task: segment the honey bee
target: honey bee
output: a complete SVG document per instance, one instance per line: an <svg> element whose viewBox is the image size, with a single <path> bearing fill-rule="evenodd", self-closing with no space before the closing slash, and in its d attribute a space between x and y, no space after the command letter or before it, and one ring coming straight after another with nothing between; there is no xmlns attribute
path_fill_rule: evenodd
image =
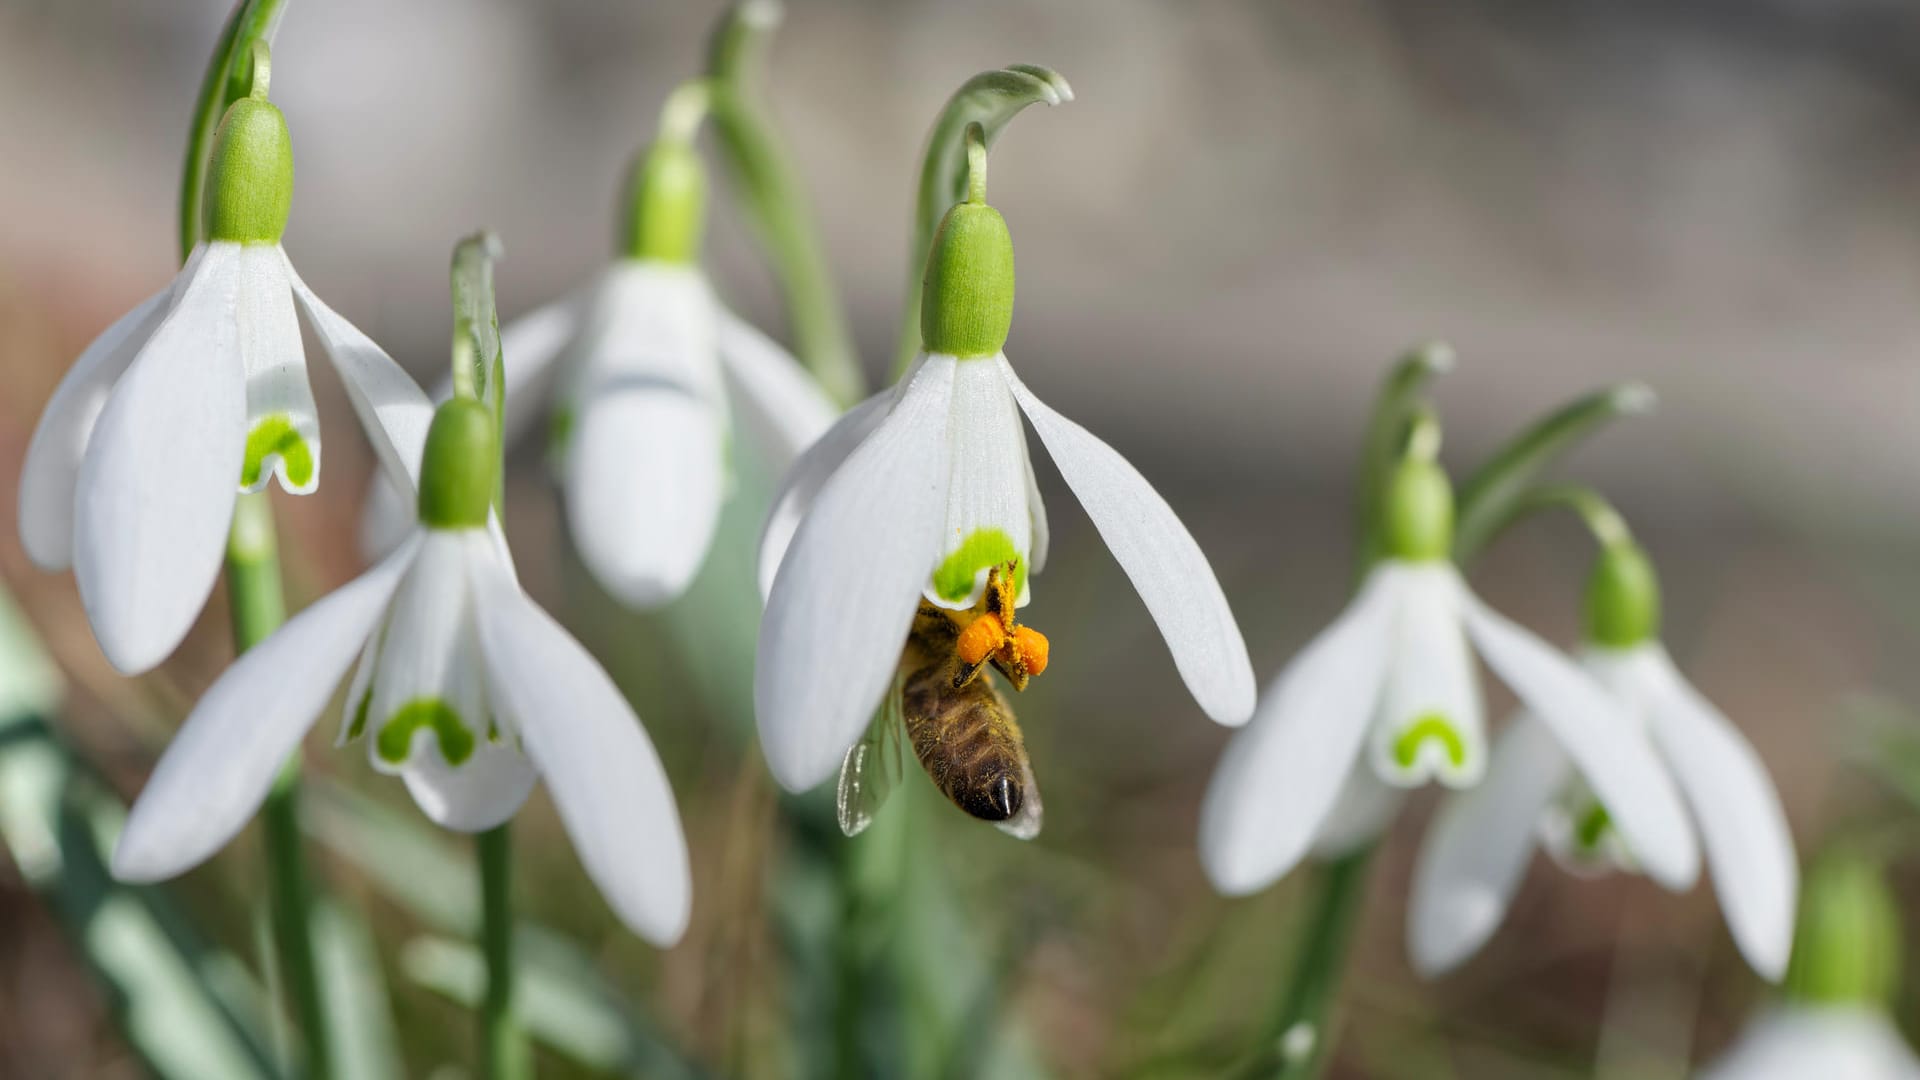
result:
<svg viewBox="0 0 1920 1080"><path fill-rule="evenodd" d="M989 662L1019 691L1046 668L1049 643L1039 632L1014 622L1013 566L992 569L980 604L970 611L952 612L921 601L903 652L894 688L863 740L850 749L843 763L838 790L839 821L845 835L854 836L865 828L900 776L902 733L936 787L960 809L1020 839L1032 839L1040 830L1042 806L1021 731L1003 694L982 671Z"/></svg>

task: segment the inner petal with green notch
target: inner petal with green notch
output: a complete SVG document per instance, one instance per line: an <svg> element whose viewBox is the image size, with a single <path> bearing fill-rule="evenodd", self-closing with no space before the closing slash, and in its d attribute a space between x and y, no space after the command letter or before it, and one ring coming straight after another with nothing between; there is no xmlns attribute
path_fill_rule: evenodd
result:
<svg viewBox="0 0 1920 1080"><path fill-rule="evenodd" d="M315 482L316 460L312 447L297 428L291 415L286 413L275 413L260 419L253 426L247 437L240 481L241 488L257 491L265 479L263 473L271 459L277 457L283 482L289 490L311 490Z"/></svg>
<svg viewBox="0 0 1920 1080"><path fill-rule="evenodd" d="M411 753L415 733L423 729L431 730L437 739L441 756L450 765L459 766L472 755L475 745L474 735L462 721L457 711L444 699L423 697L407 702L381 727L376 739L376 751L382 759L396 766L405 764Z"/></svg>
<svg viewBox="0 0 1920 1080"><path fill-rule="evenodd" d="M1014 563L1013 592L1016 597L1023 595L1026 587L1027 565L1010 536L1003 530L996 528L980 528L968 535L959 546L943 559L933 573L933 588L941 599L953 603L962 603L971 600L990 569Z"/></svg>
<svg viewBox="0 0 1920 1080"><path fill-rule="evenodd" d="M1436 711L1429 711L1419 715L1403 727L1393 740L1392 755L1395 764L1405 773L1424 771L1428 776L1444 768L1455 773L1466 770L1468 755L1467 741L1456 725L1445 715ZM1433 763L1424 770L1419 769L1423 762Z"/></svg>

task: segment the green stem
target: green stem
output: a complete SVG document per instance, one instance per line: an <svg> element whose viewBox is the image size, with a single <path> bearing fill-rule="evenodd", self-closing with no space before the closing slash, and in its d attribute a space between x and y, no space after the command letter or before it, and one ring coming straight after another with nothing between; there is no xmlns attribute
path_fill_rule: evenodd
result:
<svg viewBox="0 0 1920 1080"><path fill-rule="evenodd" d="M284 9L285 0L239 0L224 26L198 91L186 149L179 205L179 241L183 261L202 238L202 201L208 154L214 134L229 104L248 93L252 77L253 43L271 40Z"/></svg>
<svg viewBox="0 0 1920 1080"><path fill-rule="evenodd" d="M307 1078L318 1080L333 1076L325 1004L321 993L312 930L311 891L303 858L298 813L299 762L297 753L287 762L263 804L262 818L268 868L268 903L279 968L304 1040ZM242 495L237 501L226 556L226 573L235 649L238 654L261 642L285 621L285 608L271 505L264 493Z"/></svg>
<svg viewBox="0 0 1920 1080"><path fill-rule="evenodd" d="M1243 1078L1275 1078L1279 1080L1311 1080L1323 1074L1335 1045L1335 1012L1348 955L1362 915L1375 846L1370 845L1321 867L1313 885L1312 907L1299 936L1293 976L1251 1057L1236 1073Z"/></svg>
<svg viewBox="0 0 1920 1080"><path fill-rule="evenodd" d="M514 1017L513 921L511 907L511 848L510 825L503 824L478 835L476 843L480 866L482 899L481 947L486 961L487 980L480 1014L482 1075L490 1080L519 1080L532 1075L530 1047Z"/></svg>
<svg viewBox="0 0 1920 1080"><path fill-rule="evenodd" d="M780 17L780 6L768 0L745 0L734 5L716 27L709 47L710 115L722 159L783 290L797 356L827 392L844 407L865 397L865 385L822 243L796 170L749 84L751 75Z"/></svg>

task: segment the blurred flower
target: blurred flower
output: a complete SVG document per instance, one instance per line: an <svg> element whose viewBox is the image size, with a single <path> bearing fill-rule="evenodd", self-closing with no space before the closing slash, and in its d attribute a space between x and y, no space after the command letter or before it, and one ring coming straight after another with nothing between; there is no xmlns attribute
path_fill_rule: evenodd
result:
<svg viewBox="0 0 1920 1080"><path fill-rule="evenodd" d="M697 260L706 186L691 139L705 108L704 89L696 82L676 93L663 114L661 137L637 162L624 254L579 293L527 314L504 329L508 443L527 432L535 415L553 412L553 444L571 532L586 567L609 592L626 604L649 608L671 602L687 588L706 557L728 487L730 415L745 421L754 445L775 476L831 424L840 411L787 351L720 304ZM362 537L370 552L387 551L405 531L410 509L397 488L376 486Z"/></svg>
<svg viewBox="0 0 1920 1080"><path fill-rule="evenodd" d="M1588 589L1585 669L1625 707L1635 728L1645 730L1690 806L1723 909L1736 943L1757 973L1776 982L1785 973L1792 944L1798 869L1784 812L1758 754L1731 723L1686 681L1658 640L1658 588L1651 562L1625 535L1604 547ZM1600 798L1539 719L1524 711L1499 739L1485 783L1453 797L1442 809L1417 864L1409 920L1410 948L1416 967L1429 976L1450 969L1471 956L1498 927L1525 872L1535 841L1576 872L1638 869L1634 847L1615 832L1610 802Z"/></svg>
<svg viewBox="0 0 1920 1080"><path fill-rule="evenodd" d="M952 611L973 606L994 568L1009 566L1019 604L1029 599L1029 576L1046 561L1047 529L1019 416L1024 413L1159 626L1186 685L1207 715L1226 726L1243 723L1253 707L1254 685L1244 641L1207 559L1162 497L1112 448L1041 402L1020 380L1002 352L1012 314L1012 247L1004 221L976 189L972 199L949 210L930 251L921 319L926 351L895 386L852 409L794 465L770 519L760 558L763 581L771 580L756 662L755 704L763 746L773 774L789 790L804 790L827 778L860 736L891 683L920 597Z"/></svg>
<svg viewBox="0 0 1920 1080"><path fill-rule="evenodd" d="M1286 873L1318 843L1327 855L1375 837L1398 807L1401 792L1434 779L1451 788L1471 788L1487 773L1484 707L1471 653L1476 649L1593 784L1652 876L1664 883L1688 884L1697 873L1698 853L1678 795L1641 730L1615 700L1564 656L1477 599L1450 560L1453 502L1450 483L1435 461L1439 433L1427 417L1383 496L1383 559L1370 570L1350 606L1280 673L1250 725L1235 737L1223 756L1203 804L1200 838L1202 862L1216 887L1229 895L1257 891Z"/></svg>
<svg viewBox="0 0 1920 1080"><path fill-rule="evenodd" d="M154 667L175 649L205 602L217 576L237 492L263 488L273 476L291 494L311 493L320 481L320 435L295 308L297 301L340 375L356 412L388 469L411 466L430 419L431 405L410 378L373 342L325 305L300 279L279 244L292 196L291 146L280 111L259 95L231 105L214 141L207 193L208 240L197 246L171 284L113 324L84 350L48 404L31 441L21 479L19 519L23 545L36 565L53 572L72 565L92 629L109 661L129 675Z"/></svg>
<svg viewBox="0 0 1920 1080"><path fill-rule="evenodd" d="M374 768L401 776L421 809L438 824L464 831L485 830L510 818L542 776L587 871L627 926L658 944L678 940L691 904L688 859L675 804L662 765L631 708L596 660L519 588L503 540L486 526L497 471L470 465L498 457L492 417L484 406L464 397L441 407L429 434L419 516L423 524L375 568L302 612L236 661L194 709L137 801L114 853L112 870L121 880L150 881L172 877L208 858L245 824L357 656L341 741L366 735Z"/></svg>
<svg viewBox="0 0 1920 1080"><path fill-rule="evenodd" d="M1858 851L1842 847L1824 852L1809 870L1782 1000L1763 1011L1724 1055L1700 1073L1702 1080L1804 1080L1810 1078L1857 1080L1918 1080L1920 1062L1886 1010L1899 989L1902 947L1898 907L1875 860Z"/></svg>

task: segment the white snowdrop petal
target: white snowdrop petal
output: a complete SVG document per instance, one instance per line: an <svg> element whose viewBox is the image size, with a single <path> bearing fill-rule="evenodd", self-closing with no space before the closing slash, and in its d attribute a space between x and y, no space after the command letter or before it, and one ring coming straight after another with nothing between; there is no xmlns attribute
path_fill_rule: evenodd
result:
<svg viewBox="0 0 1920 1080"><path fill-rule="evenodd" d="M346 746L351 740L364 734L360 727L365 724L371 705L371 688L377 670L379 654L384 640L384 619L367 637L354 670L342 708L341 724L335 742L336 748ZM415 535L410 530L402 544Z"/></svg>
<svg viewBox="0 0 1920 1080"><path fill-rule="evenodd" d="M296 494L308 494L317 487L321 463L320 431L290 286L290 269L285 255L277 245L243 245L239 257L240 286L236 306L241 356L245 368L247 405L246 450L239 482L244 490L259 491L276 476L283 490Z"/></svg>
<svg viewBox="0 0 1920 1080"><path fill-rule="evenodd" d="M1382 686L1402 581L1391 566L1373 572L1347 609L1292 660L1273 683L1251 723L1231 740L1211 781L1200 812L1200 856L1211 882L1224 894L1256 892L1285 874L1306 854L1334 806L1358 757Z"/></svg>
<svg viewBox="0 0 1920 1080"><path fill-rule="evenodd" d="M169 746L132 809L113 854L112 869L118 879L138 882L166 880L200 863L229 841L255 812L281 769L326 705L328 698L377 624L418 547L410 542L364 575L300 612L264 641L242 654L200 700Z"/></svg>
<svg viewBox="0 0 1920 1080"><path fill-rule="evenodd" d="M1022 454L1026 461L1026 491L1031 527L1030 573L1037 574L1045 569L1050 543L1050 532L1045 509L1030 454Z"/></svg>
<svg viewBox="0 0 1920 1080"><path fill-rule="evenodd" d="M117 320L88 345L68 371L44 409L28 447L20 478L19 525L23 548L37 567L50 572L67 569L73 558L75 489L82 460L94 423L116 383L164 317L175 289L172 283Z"/></svg>
<svg viewBox="0 0 1920 1080"><path fill-rule="evenodd" d="M426 817L441 827L468 833L488 830L511 819L531 793L539 774L531 761L512 743L479 738L470 756L457 766L448 764L436 745L428 743L408 761L400 773L409 792Z"/></svg>
<svg viewBox="0 0 1920 1080"><path fill-rule="evenodd" d="M860 737L893 677L944 518L950 440L948 427L955 362L935 359L921 365L891 413L830 478L799 528L775 579L759 632L755 677L755 708L762 745L772 774L788 791L803 791L828 778L839 766L846 750Z"/></svg>
<svg viewBox="0 0 1920 1080"><path fill-rule="evenodd" d="M468 534L485 538L480 530L420 529L419 553L394 596L385 626L363 730L373 768L397 776L408 762L425 753L436 752L448 761L464 761L486 734L488 708L479 658L466 553Z"/></svg>
<svg viewBox="0 0 1920 1080"><path fill-rule="evenodd" d="M609 592L626 604L647 609L671 602L684 592L706 558L718 520L725 490L724 423L713 406L679 387L616 384L604 387L583 407L565 463L566 511L573 538L585 565Z"/></svg>
<svg viewBox="0 0 1920 1080"><path fill-rule="evenodd" d="M1382 782L1369 762L1361 760L1352 767L1331 810L1314 837L1310 852L1318 859L1337 859L1353 853L1380 837L1404 805L1406 790Z"/></svg>
<svg viewBox="0 0 1920 1080"><path fill-rule="evenodd" d="M516 726L525 750L545 780L556 807L587 872L623 922L640 935L663 947L680 939L690 915L691 887L689 860L674 798L661 762L634 713L600 665L562 628L519 589L498 561L475 558L472 562L480 632L490 690L498 710Z"/></svg>
<svg viewBox="0 0 1920 1080"><path fill-rule="evenodd" d="M1392 655L1371 742L1371 759L1382 780L1400 787L1414 787L1436 779L1453 788L1469 787L1478 782L1486 767L1484 706L1479 681L1460 616L1456 572L1449 563L1403 564L1397 570L1405 582Z"/></svg>
<svg viewBox="0 0 1920 1080"><path fill-rule="evenodd" d="M552 410L557 384L563 376L560 361L579 334L584 297L572 294L522 315L501 328L501 343L506 401L502 440L509 446L517 444L527 431ZM444 401L452 396L450 375L436 390L435 401Z"/></svg>
<svg viewBox="0 0 1920 1080"><path fill-rule="evenodd" d="M1478 600L1462 581L1458 584L1468 632L1488 664L1554 735L1593 789L1640 864L1652 878L1671 889L1686 889L1698 877L1699 853L1694 833L1678 792L1635 718L1617 701L1563 655Z"/></svg>
<svg viewBox="0 0 1920 1080"><path fill-rule="evenodd" d="M376 343L324 303L286 262L285 268L294 296L340 377L352 407L386 474L386 482L410 493L416 488L423 450L434 407L414 380Z"/></svg>
<svg viewBox="0 0 1920 1080"><path fill-rule="evenodd" d="M210 244L178 302L134 360L103 407L82 460L75 503L75 571L80 594L97 639L110 662L125 674L138 674L158 664L179 644L204 604L221 566L244 451L245 385L234 312L238 281L238 244Z"/></svg>
<svg viewBox="0 0 1920 1080"><path fill-rule="evenodd" d="M760 540L757 572L763 602L770 594L774 578L793 536L822 488L848 457L883 422L895 398L890 389L871 396L849 410L793 462L774 500Z"/></svg>
<svg viewBox="0 0 1920 1080"><path fill-rule="evenodd" d="M1566 756L1544 725L1522 713L1495 743L1483 782L1450 795L1442 805L1422 845L1415 865L1408 914L1409 949L1415 970L1432 978L1455 967L1477 952L1504 919L1513 896L1523 881L1535 847L1534 836L1541 812L1568 778L1570 767Z"/></svg>
<svg viewBox="0 0 1920 1080"><path fill-rule="evenodd" d="M792 355L758 329L715 301L714 305L718 318L718 346L736 418L740 418L776 473L784 470L831 427L841 411Z"/></svg>
<svg viewBox="0 0 1920 1080"><path fill-rule="evenodd" d="M1014 562L1017 605L1027 602L1032 526L1027 484L1030 468L1019 410L995 360L956 360L949 436L952 447L945 525L924 596L935 605L962 610L973 607L984 589L990 570Z"/></svg>
<svg viewBox="0 0 1920 1080"><path fill-rule="evenodd" d="M1784 975L1791 950L1799 879L1793 840L1780 799L1757 752L1728 719L1685 680L1662 647L1649 646L1633 662L1645 689L1649 732L1668 763L1699 824L1707 866L1734 939L1757 973L1776 983Z"/></svg>
<svg viewBox="0 0 1920 1080"><path fill-rule="evenodd" d="M1204 554L1165 501L1117 451L1037 399L1020 381L1003 356L996 361L1032 425L1114 557L1127 574L1166 641L1183 680L1203 710L1218 723L1238 727L1253 713L1256 686L1244 642L1224 595Z"/></svg>
<svg viewBox="0 0 1920 1080"><path fill-rule="evenodd" d="M1854 1080L1920 1080L1920 1061L1888 1016L1873 1008L1856 1005L1781 1005L1775 1006L1750 1023L1731 1049L1699 1074L1699 1080L1803 1080L1819 1078Z"/></svg>
<svg viewBox="0 0 1920 1080"><path fill-rule="evenodd" d="M569 362L572 384L565 395L576 412L608 389L680 389L724 412L726 399L718 352L718 315L711 291L700 272L686 267L623 259L605 271L592 294L577 343L578 360Z"/></svg>

